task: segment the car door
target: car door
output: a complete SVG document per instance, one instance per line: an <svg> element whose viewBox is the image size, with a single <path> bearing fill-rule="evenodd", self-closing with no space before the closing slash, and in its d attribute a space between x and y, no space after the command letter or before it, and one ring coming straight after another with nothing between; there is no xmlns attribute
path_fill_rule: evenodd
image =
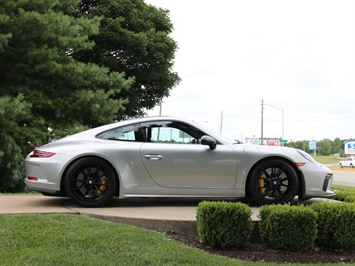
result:
<svg viewBox="0 0 355 266"><path fill-rule="evenodd" d="M175 188L234 188L236 177L236 155L232 148L227 145L217 145L216 149L212 150L206 145L199 144L199 139L204 133L197 130L188 125L174 122L166 121L167 122L156 124L147 124L143 126L148 132L148 141L141 146L140 152L143 163L152 179L161 186Z"/></svg>

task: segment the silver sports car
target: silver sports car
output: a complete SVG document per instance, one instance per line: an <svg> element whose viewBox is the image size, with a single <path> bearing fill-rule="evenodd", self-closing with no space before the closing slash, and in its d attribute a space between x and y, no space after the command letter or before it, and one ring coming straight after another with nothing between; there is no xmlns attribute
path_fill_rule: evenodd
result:
<svg viewBox="0 0 355 266"><path fill-rule="evenodd" d="M157 197L240 198L249 197L261 204L268 204L290 202L296 195L301 199L329 197L335 194L331 191L332 172L325 166L314 161L312 157L303 151L291 148L242 144L229 139L198 123L185 119L160 116L162 117L148 117L124 121L92 129L72 135L37 148L25 158L26 175L25 182L29 189L48 195L57 195L68 196L80 205L90 207L104 205L115 196L122 198L131 197Z"/></svg>

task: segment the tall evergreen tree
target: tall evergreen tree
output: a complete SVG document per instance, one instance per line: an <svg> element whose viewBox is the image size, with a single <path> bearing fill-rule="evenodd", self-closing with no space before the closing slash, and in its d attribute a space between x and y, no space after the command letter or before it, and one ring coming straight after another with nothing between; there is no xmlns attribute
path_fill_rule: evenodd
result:
<svg viewBox="0 0 355 266"><path fill-rule="evenodd" d="M23 159L30 149L28 142L35 146L46 143L51 133L60 137L70 132L114 121L120 113L124 112L124 104L128 101L121 97L122 91L128 90L134 80L125 78L124 74L112 71L107 68L90 63L79 62L72 57L74 53L84 49L91 49L95 43L88 38L99 32L100 18L96 16L89 17L78 17L69 14L73 10L77 10L79 1L73 0L23 0L19 1L9 0L0 2L0 98L1 102L0 147L0 174L1 182L0 191L7 191L15 188L23 177Z"/></svg>
<svg viewBox="0 0 355 266"><path fill-rule="evenodd" d="M142 0L87 0L7 0L0 2L0 115L0 162L1 182L0 191L15 190L23 176L23 158L35 146L41 145L53 137L58 138L71 133L110 122L123 117L141 115L145 109L154 107L180 80L177 74L172 71L174 55L177 45L169 35L172 30L172 25L168 17L168 11L145 4Z"/></svg>
<svg viewBox="0 0 355 266"><path fill-rule="evenodd" d="M24 96L20 95L18 97L14 98L7 96L0 97L0 172L0 191L9 191L7 192L17 191L23 188L23 184L20 182L23 178L23 162L22 149L27 147L22 147L17 143L20 143L19 139L23 139L26 134L26 128L23 122L30 117L30 111L31 105L24 101ZM20 133L24 131L24 135Z"/></svg>

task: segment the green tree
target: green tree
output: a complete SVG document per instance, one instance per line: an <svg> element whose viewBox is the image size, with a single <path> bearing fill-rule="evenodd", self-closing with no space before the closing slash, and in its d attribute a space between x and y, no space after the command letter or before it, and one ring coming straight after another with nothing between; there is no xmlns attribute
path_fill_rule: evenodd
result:
<svg viewBox="0 0 355 266"><path fill-rule="evenodd" d="M331 153L335 154L337 153L341 153L341 151L344 155L344 141L346 140L342 140L339 138L335 138L333 142L332 143L332 151Z"/></svg>
<svg viewBox="0 0 355 266"><path fill-rule="evenodd" d="M321 139L318 150L319 154L325 156L329 156L332 150L331 141L332 140L327 139L323 139L322 141Z"/></svg>
<svg viewBox="0 0 355 266"><path fill-rule="evenodd" d="M142 0L92 1L68 0L7 0L0 2L0 95L2 112L12 110L17 115L4 114L0 126L0 169L2 173L2 180L13 184L9 185L1 184L0 191L14 188L23 170L22 160L33 147L74 132L114 121L123 117L139 115L146 109L155 106L181 79L172 70L174 55L177 45L169 35L172 30L172 25L168 17L168 11L145 4ZM17 109L6 108L17 105Z"/></svg>
<svg viewBox="0 0 355 266"><path fill-rule="evenodd" d="M26 127L22 122L30 117L31 104L24 101L23 95L19 95L15 99L8 96L0 97L0 156L0 191L12 192L23 188L23 184L20 183L24 176L23 162L22 149L24 148L17 144L15 140L22 137L21 132L26 132Z"/></svg>
<svg viewBox="0 0 355 266"><path fill-rule="evenodd" d="M75 1L45 0L32 1L28 0L22 1L6 1L0 8L1 14L7 14L7 19L0 26L3 36L12 36L7 38L7 42L0 55L0 71L3 75L0 84L2 94L12 96L22 93L27 101L32 103L32 111L36 116L42 126L46 128L50 127L54 129L82 125L94 126L113 121L119 112L123 112L125 102L119 95L124 90L128 90L133 80L125 80L124 75L90 63L86 64L73 59L72 54L83 49L91 49L95 43L89 40L89 36L98 33L100 20L98 17L86 18L66 15L60 10L63 6L75 3Z"/></svg>
<svg viewBox="0 0 355 266"><path fill-rule="evenodd" d="M79 17L94 18L100 16L102 20L100 25L99 34L90 36L89 39L97 44L91 49L82 49L73 53L73 57L85 63L94 63L98 65L107 67L112 71L123 72L130 77L134 77L135 81L130 90L123 91L115 97L123 97L129 100L123 116L135 116L144 114L145 110L153 108L162 98L169 95L169 90L178 84L180 80L179 76L172 69L174 62L174 54L177 48L177 44L169 35L173 28L172 24L168 16L168 11L145 4L143 0L82 0L78 14ZM122 113L118 113L118 119L122 118Z"/></svg>
<svg viewBox="0 0 355 266"><path fill-rule="evenodd" d="M125 110L124 105L128 100L122 98L121 92L129 90L133 81L132 77L128 79L122 74L92 63L83 63L73 58L73 54L83 49L87 50L93 48L94 42L88 38L99 32L100 18L96 16L86 17L81 17L70 15L71 10L77 10L79 1L73 0L17 0L0 1L0 71L1 75L0 84L1 110L7 114L2 114L1 134L1 178L7 182L1 185L0 190L5 190L16 187L12 184L17 182L23 169L21 162L30 148L28 142L36 146L47 142L52 133L59 137L74 131L114 121ZM12 105L18 109L8 108ZM10 110L16 114L11 116Z"/></svg>
<svg viewBox="0 0 355 266"><path fill-rule="evenodd" d="M300 149L308 153L310 153L309 145L308 141L302 140L304 141L298 141L287 143L286 146L295 148Z"/></svg>

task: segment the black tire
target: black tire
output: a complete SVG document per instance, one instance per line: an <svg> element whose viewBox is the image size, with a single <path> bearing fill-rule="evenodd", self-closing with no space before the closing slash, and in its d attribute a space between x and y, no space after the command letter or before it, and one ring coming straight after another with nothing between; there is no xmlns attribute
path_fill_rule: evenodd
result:
<svg viewBox="0 0 355 266"><path fill-rule="evenodd" d="M350 164L350 168L354 168L353 164Z"/></svg>
<svg viewBox="0 0 355 266"><path fill-rule="evenodd" d="M278 204L292 201L297 194L299 187L299 178L295 170L290 163L281 159L270 159L259 163L252 171L247 184L247 189L249 194L256 203L261 205L266 204Z"/></svg>
<svg viewBox="0 0 355 266"><path fill-rule="evenodd" d="M98 207L106 204L111 201L118 187L118 180L115 172L107 162L99 158L91 157L79 159L71 165L66 173L64 183L67 194L73 200L82 206L87 207Z"/></svg>
<svg viewBox="0 0 355 266"><path fill-rule="evenodd" d="M340 168L343 168L343 165L341 164L339 164Z"/></svg>

